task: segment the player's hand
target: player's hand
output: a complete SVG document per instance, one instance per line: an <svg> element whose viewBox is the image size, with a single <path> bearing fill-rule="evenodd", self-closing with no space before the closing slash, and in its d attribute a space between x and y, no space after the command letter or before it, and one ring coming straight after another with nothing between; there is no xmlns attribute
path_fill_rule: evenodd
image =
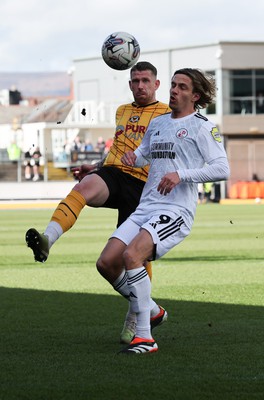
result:
<svg viewBox="0 0 264 400"><path fill-rule="evenodd" d="M133 151L129 151L125 153L124 154L121 159L122 163L128 166L134 166L136 159L137 158Z"/></svg>
<svg viewBox="0 0 264 400"><path fill-rule="evenodd" d="M83 165L76 167L71 168L73 175L79 182L88 174L95 169L96 169L96 165L87 164L83 164Z"/></svg>
<svg viewBox="0 0 264 400"><path fill-rule="evenodd" d="M180 183L180 179L178 174L177 172L173 172L165 175L161 180L159 184L157 189L160 193L161 194L166 195L171 192L171 191L176 185Z"/></svg>

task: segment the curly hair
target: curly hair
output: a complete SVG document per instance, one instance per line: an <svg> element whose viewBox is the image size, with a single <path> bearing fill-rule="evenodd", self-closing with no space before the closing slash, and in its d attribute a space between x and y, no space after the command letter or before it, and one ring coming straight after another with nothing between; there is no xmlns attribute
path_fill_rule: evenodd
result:
<svg viewBox="0 0 264 400"><path fill-rule="evenodd" d="M205 108L210 104L213 103L216 95L216 86L214 77L210 75L205 73L198 69L186 68L181 68L183 69L176 70L173 75L174 76L177 74L183 74L187 76L192 80L193 88L193 92L198 93L200 97L195 104L195 109L197 110Z"/></svg>

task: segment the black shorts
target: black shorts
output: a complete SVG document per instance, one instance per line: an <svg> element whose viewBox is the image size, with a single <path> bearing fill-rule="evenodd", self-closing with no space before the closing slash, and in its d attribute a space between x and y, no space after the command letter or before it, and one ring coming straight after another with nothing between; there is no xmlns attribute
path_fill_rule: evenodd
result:
<svg viewBox="0 0 264 400"><path fill-rule="evenodd" d="M107 200L101 207L116 209L118 210L118 219L117 226L121 225L136 208L139 202L141 195L145 182L130 175L126 173L115 167L110 167L104 166L97 171L91 172L96 174L102 178L106 184L109 190L109 196Z"/></svg>

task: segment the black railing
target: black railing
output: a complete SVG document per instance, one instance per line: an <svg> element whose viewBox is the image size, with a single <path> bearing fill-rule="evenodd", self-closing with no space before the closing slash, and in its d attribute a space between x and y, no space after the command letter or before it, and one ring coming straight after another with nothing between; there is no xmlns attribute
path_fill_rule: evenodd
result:
<svg viewBox="0 0 264 400"><path fill-rule="evenodd" d="M96 152L92 151L90 152L73 152L69 155L63 157L58 157L51 154L46 154L41 160L40 167L39 180L43 181L58 180L67 180L72 177L71 170L72 167L84 164L93 164L99 161L101 161L104 155L102 152ZM10 161L6 150L0 148L0 182L22 182L27 181L25 174L25 167L28 161L24 156L20 159L16 161ZM32 177L28 180L33 180L33 168L32 171Z"/></svg>

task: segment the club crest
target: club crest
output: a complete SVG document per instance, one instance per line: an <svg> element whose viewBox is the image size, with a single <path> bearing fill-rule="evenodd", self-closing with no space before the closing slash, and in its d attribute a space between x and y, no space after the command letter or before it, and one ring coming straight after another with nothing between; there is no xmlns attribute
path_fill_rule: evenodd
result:
<svg viewBox="0 0 264 400"><path fill-rule="evenodd" d="M180 139L182 139L188 136L188 132L187 129L183 128L179 129L176 133L176 137Z"/></svg>

